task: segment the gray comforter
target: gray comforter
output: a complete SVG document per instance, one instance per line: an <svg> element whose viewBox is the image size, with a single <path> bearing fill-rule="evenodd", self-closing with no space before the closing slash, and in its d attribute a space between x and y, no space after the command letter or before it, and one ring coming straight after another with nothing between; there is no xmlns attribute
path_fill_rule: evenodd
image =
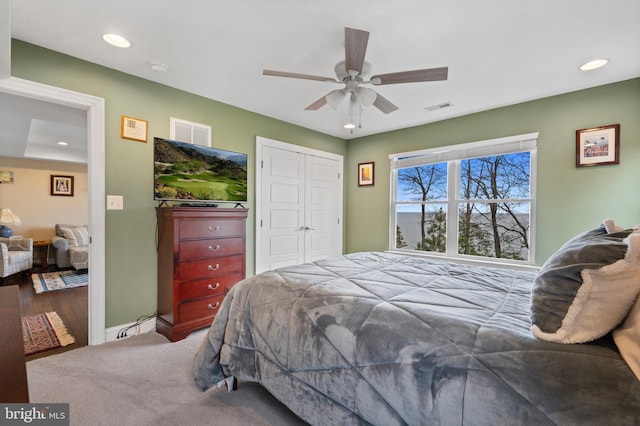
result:
<svg viewBox="0 0 640 426"><path fill-rule="evenodd" d="M228 294L193 362L196 385L205 390L228 376L260 383L301 418L314 425L374 424L379 425L512 425L519 424L542 425L625 425L640 424L640 384L608 339L581 345L564 345L537 340L530 332L529 302L533 273L493 268L482 268L385 253L359 253L266 272L239 282Z"/></svg>

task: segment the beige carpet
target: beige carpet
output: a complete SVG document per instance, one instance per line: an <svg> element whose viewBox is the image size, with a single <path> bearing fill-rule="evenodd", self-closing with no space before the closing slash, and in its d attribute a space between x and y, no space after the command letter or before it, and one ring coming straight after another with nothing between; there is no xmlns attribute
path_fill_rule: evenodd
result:
<svg viewBox="0 0 640 426"><path fill-rule="evenodd" d="M60 354L27 362L30 403L70 403L70 426L96 425L152 425L157 426L194 425L288 425L305 424L257 384L241 382L237 391L228 393L225 387L202 392L195 385L192 378L191 367L193 356L205 335L205 331L199 331L180 342L172 343L153 331L120 341L97 346L81 348Z"/></svg>

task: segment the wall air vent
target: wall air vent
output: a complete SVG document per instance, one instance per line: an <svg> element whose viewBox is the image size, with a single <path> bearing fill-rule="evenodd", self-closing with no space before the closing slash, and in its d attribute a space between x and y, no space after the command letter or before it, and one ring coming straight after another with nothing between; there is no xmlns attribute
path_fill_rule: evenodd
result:
<svg viewBox="0 0 640 426"><path fill-rule="evenodd" d="M211 134L212 128L210 126L181 119L172 117L170 119L170 139L204 146L211 146Z"/></svg>
<svg viewBox="0 0 640 426"><path fill-rule="evenodd" d="M439 104L426 107L424 108L429 111L434 111L453 106L453 103L449 101L442 103Z"/></svg>

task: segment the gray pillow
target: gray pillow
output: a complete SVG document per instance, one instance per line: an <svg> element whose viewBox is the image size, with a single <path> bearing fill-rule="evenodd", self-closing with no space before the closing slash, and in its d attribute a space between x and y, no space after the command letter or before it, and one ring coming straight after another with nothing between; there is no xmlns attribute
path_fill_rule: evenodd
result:
<svg viewBox="0 0 640 426"><path fill-rule="evenodd" d="M613 329L625 318L640 290L640 230L629 229L617 232L608 233L606 228L615 229L611 222L581 234L569 241L546 261L535 278L532 291L531 305L532 333L540 339L561 343L583 343L602 337Z"/></svg>

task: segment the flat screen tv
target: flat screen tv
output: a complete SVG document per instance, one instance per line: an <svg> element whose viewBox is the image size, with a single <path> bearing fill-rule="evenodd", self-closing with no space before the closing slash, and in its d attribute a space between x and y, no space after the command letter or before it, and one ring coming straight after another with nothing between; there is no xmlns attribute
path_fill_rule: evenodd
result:
<svg viewBox="0 0 640 426"><path fill-rule="evenodd" d="M200 205L215 204L219 202L229 202L242 203L247 202L247 154L155 137L154 142L154 200L161 201L178 201L188 204Z"/></svg>

